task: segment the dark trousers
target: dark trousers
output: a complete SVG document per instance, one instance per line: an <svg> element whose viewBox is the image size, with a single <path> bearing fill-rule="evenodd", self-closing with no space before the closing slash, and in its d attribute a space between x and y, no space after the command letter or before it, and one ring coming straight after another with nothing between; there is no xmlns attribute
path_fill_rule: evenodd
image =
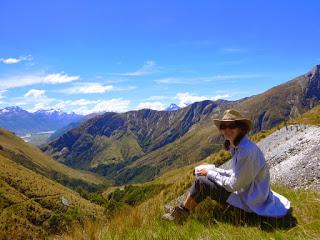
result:
<svg viewBox="0 0 320 240"><path fill-rule="evenodd" d="M221 203L226 203L226 202L228 198L231 193L226 190L226 189L219 185L215 182L210 180L205 176L198 176L194 183L193 184L190 189L190 196L198 203L199 203L209 196L212 199Z"/></svg>

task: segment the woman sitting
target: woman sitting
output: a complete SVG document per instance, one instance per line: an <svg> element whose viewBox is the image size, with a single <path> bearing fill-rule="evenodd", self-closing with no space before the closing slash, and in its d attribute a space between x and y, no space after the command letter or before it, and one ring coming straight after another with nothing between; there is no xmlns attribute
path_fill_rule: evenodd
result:
<svg viewBox="0 0 320 240"><path fill-rule="evenodd" d="M214 123L223 135L225 139L225 148L231 152L232 156L232 169L228 170L213 167L207 168L205 164L196 170L196 179L192 186L184 203L175 207L173 211L169 214L164 214L164 219L180 221L188 216L189 212L208 196L213 199L221 203L227 203L248 212L253 212L261 216L280 217L285 216L290 208L290 202L283 196L271 190L270 185L270 180L269 169L263 154L257 145L248 139L247 135L252 127L252 122L248 119L242 117L240 113L234 110L226 110L222 119L214 119Z"/></svg>

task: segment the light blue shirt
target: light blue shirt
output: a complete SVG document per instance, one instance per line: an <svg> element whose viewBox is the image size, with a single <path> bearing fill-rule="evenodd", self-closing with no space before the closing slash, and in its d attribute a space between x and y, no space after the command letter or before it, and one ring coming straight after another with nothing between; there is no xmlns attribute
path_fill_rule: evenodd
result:
<svg viewBox="0 0 320 240"><path fill-rule="evenodd" d="M271 190L270 185L270 179L269 168L263 154L256 144L250 141L247 137L243 137L237 147L231 149L232 157L232 170L226 170L219 168L208 171L207 177L223 187L231 193L227 201L229 204L242 209L248 212L254 212L259 215L265 216L280 217L286 215L290 206L290 201L283 196Z"/></svg>

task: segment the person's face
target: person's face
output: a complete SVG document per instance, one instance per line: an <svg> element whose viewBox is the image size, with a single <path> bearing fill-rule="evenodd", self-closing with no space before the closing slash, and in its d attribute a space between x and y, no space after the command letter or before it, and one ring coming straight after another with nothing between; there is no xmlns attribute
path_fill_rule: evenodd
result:
<svg viewBox="0 0 320 240"><path fill-rule="evenodd" d="M221 123L220 128L221 133L223 134L225 139L231 141L233 143L235 138L240 134L241 130L241 129L237 127L235 123L231 122L232 123Z"/></svg>

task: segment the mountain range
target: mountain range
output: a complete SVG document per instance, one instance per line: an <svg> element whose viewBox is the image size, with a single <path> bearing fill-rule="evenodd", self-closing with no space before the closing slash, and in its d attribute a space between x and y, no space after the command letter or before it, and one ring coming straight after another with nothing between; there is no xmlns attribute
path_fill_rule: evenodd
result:
<svg viewBox="0 0 320 240"><path fill-rule="evenodd" d="M67 125L73 122L79 121L85 117L79 114L71 113L66 113L60 110L39 110L35 112L30 112L23 109L17 106L12 106L0 110L0 127L1 127L14 132L18 135L23 135L31 133L43 132L50 131L54 131Z"/></svg>
<svg viewBox="0 0 320 240"><path fill-rule="evenodd" d="M194 103L188 106L175 111L158 111L147 109L122 113L108 113L89 119L76 128L72 129L48 144L41 146L42 150L57 160L71 167L97 172L101 175L113 178L117 183L138 182L149 180L169 169L198 161L208 156L221 147L222 140L211 119L220 117L225 109L233 108L238 110L248 117L253 120L253 133L274 127L281 122L286 121L303 113L320 103L320 64L306 73L278 86L272 88L263 93L235 101L218 100L213 102L208 100Z"/></svg>

